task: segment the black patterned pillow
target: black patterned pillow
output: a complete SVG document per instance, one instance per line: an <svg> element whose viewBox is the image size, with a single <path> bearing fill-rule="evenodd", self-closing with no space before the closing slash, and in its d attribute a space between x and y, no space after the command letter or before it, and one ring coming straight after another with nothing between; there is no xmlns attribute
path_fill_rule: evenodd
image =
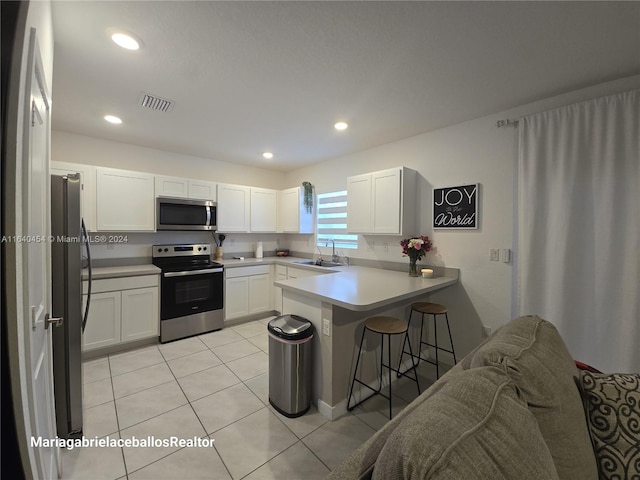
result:
<svg viewBox="0 0 640 480"><path fill-rule="evenodd" d="M640 480L640 374L600 374L581 371L582 393L584 397L588 425L593 444L601 480Z"/></svg>

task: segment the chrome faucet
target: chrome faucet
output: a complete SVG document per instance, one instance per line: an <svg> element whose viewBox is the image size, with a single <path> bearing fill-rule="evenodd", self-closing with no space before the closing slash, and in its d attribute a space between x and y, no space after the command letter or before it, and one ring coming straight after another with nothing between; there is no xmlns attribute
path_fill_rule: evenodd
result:
<svg viewBox="0 0 640 480"><path fill-rule="evenodd" d="M332 244L332 262L337 263L338 263L339 259L338 255L336 254L335 247L335 243L334 239L330 239L326 242L325 246L328 246L328 243L331 242Z"/></svg>

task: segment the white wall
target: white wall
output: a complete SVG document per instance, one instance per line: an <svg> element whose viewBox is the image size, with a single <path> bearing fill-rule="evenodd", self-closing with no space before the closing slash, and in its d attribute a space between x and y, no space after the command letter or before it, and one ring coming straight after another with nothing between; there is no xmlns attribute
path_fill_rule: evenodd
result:
<svg viewBox="0 0 640 480"><path fill-rule="evenodd" d="M270 188L287 188L309 180L315 185L317 194L346 188L346 176L398 166L405 166L418 171L419 230L415 234L428 234L434 241L435 250L424 259L427 263L461 268L461 283L432 296L433 300L447 304L450 308L455 342L460 357L471 350L481 339L483 324L494 330L512 319L513 263L489 262L489 251L493 248L516 249L514 234L516 169L517 159L517 129L510 127L496 128L496 120L512 118L640 86L640 75L583 89L466 122L292 171L287 174L184 155L62 132L54 131L52 148L54 160L97 165ZM433 231L431 227L432 188L480 183L479 229L466 231L444 230ZM230 235L224 246L226 254L251 252L256 241L263 240L265 251L272 250L277 246L302 252L313 253L315 249L313 235L235 234ZM355 258L409 262L401 254L398 236L362 236L359 251L344 252ZM129 245L103 246L97 248L97 258L135 257L150 251L150 244L171 242L173 237L148 234L132 234ZM323 254L330 251L323 247Z"/></svg>
<svg viewBox="0 0 640 480"><path fill-rule="evenodd" d="M428 263L461 268L461 283L432 296L432 300L448 304L454 337L459 357L471 350L481 340L482 324L495 329L512 319L512 299L513 263L489 262L489 253L492 248L515 248L514 228L516 199L517 129L510 127L496 128L496 120L512 118L616 92L637 88L640 84L640 75L585 89L434 131L290 172L286 183L295 185L307 180L314 184L318 193L346 188L346 176L399 166L413 168L419 172L419 230L415 234L427 234L433 239L435 251L424 259ZM479 230L432 230L432 188L480 183ZM361 238L359 251L349 251L350 257L408 262L401 253L398 236L366 236ZM291 243L292 250L311 252L314 247L307 237L296 236Z"/></svg>
<svg viewBox="0 0 640 480"><path fill-rule="evenodd" d="M269 188L282 188L282 173L259 168L236 164L160 150L54 130L52 137L52 160L132 170L164 175L199 179L223 183L232 183Z"/></svg>

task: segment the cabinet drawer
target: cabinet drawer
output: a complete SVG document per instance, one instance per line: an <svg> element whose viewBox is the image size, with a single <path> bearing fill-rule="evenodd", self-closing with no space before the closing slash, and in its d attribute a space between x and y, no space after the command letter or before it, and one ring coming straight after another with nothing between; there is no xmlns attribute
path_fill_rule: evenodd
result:
<svg viewBox="0 0 640 480"><path fill-rule="evenodd" d="M271 266L269 265L255 265L257 266L252 266L233 268L229 268L225 269L226 279L233 278L248 276L263 274L269 274Z"/></svg>
<svg viewBox="0 0 640 480"><path fill-rule="evenodd" d="M159 275L145 275L143 276L138 276L114 278L93 280L92 283L92 293L98 293L114 291L118 291L137 288L151 287L159 285ZM83 294L87 294L88 288L88 282L83 280Z"/></svg>

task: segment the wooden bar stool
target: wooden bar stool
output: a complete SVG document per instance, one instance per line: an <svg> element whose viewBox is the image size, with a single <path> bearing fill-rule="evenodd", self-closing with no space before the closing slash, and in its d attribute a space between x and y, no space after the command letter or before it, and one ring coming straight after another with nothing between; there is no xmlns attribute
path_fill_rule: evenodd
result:
<svg viewBox="0 0 640 480"><path fill-rule="evenodd" d="M438 351L443 351L453 354L454 364L457 362L447 313L448 310L446 306L440 304L427 302L416 302L411 305L411 310L408 325L410 325L414 311L422 314L422 321L420 329L420 341L417 355L413 355L410 348L408 353L405 349L405 345L409 339L408 330L407 332L400 357L398 369L399 369L405 354L411 355L412 359L412 363L414 368L418 366L421 360L436 366L436 375L439 379L439 358ZM437 315L444 315L446 322L451 348L450 350L439 346L437 332ZM434 345L428 342L423 340L424 318L425 315L432 315L434 328ZM435 362L430 359L422 357L421 353L422 349L422 345L426 345L435 349ZM417 358L417 364L413 360Z"/></svg>
<svg viewBox="0 0 640 480"><path fill-rule="evenodd" d="M348 399L347 409L350 411L370 398L378 394L389 400L389 418L392 419L392 400L391 371L397 372L398 377L404 376L416 382L419 395L420 391L416 369L413 366L414 378L396 369L391 366L391 336L405 334L405 342L403 342L403 351L406 343L412 356L413 356L410 343L406 334L408 329L408 323L395 317L381 316L369 318L365 321L355 368ZM356 377L357 375L365 335L367 331L373 332L381 335L381 345L380 368L379 385L376 390ZM359 383L373 392L372 394L353 405L349 406L352 396L355 382ZM383 376L383 367L388 368L389 380L389 389L388 396L381 393ZM384 341L385 335L387 338L387 364L383 364L384 354Z"/></svg>

